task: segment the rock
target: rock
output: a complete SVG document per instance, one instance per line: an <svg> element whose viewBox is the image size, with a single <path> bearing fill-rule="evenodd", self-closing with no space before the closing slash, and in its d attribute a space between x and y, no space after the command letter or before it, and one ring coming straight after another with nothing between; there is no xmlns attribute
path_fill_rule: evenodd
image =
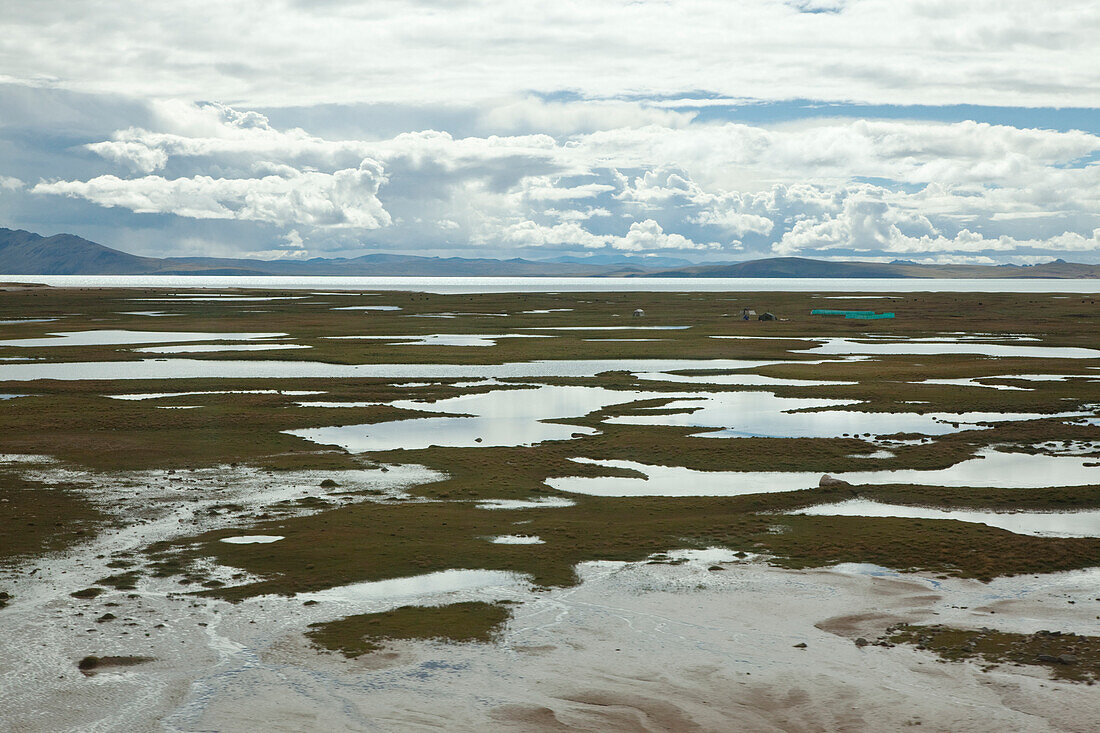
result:
<svg viewBox="0 0 1100 733"><path fill-rule="evenodd" d="M708 571L714 572L719 571L723 571L726 569L722 567L717 565L713 565L708 568Z"/></svg>
<svg viewBox="0 0 1100 733"><path fill-rule="evenodd" d="M332 479L325 479L321 481L320 486L322 488L334 488L338 486L338 483Z"/></svg>
<svg viewBox="0 0 1100 733"><path fill-rule="evenodd" d="M869 645L870 643L868 640L862 637L858 637L854 642L857 647L864 647Z"/></svg>
<svg viewBox="0 0 1100 733"><path fill-rule="evenodd" d="M819 487L844 486L852 486L849 482L833 477L828 474L823 474L819 481Z"/></svg>
<svg viewBox="0 0 1100 733"><path fill-rule="evenodd" d="M96 619L96 623L101 623L111 621L117 618L114 614L108 612L102 616Z"/></svg>
<svg viewBox="0 0 1100 733"><path fill-rule="evenodd" d="M769 312L766 312L757 317L759 321L775 321L779 319L773 314Z"/></svg>
<svg viewBox="0 0 1100 733"><path fill-rule="evenodd" d="M794 648L805 649L806 649L808 645L804 642L802 642L797 644L793 645Z"/></svg>
<svg viewBox="0 0 1100 733"><path fill-rule="evenodd" d="M1046 663L1060 663L1060 659L1059 657L1047 654L1038 654L1036 657L1036 661Z"/></svg>
<svg viewBox="0 0 1100 733"><path fill-rule="evenodd" d="M1076 664L1077 660L1076 656L1072 654L1063 654L1058 657L1058 662L1065 665L1069 665Z"/></svg>

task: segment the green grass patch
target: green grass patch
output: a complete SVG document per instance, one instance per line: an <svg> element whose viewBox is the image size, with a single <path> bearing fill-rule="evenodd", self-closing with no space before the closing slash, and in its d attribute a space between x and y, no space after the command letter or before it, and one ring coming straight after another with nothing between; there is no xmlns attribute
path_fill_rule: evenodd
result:
<svg viewBox="0 0 1100 733"><path fill-rule="evenodd" d="M1044 630L1031 634L1008 633L989 629L976 630L955 628L941 625L898 625L888 629L882 640L888 643L913 645L920 649L931 651L943 660L951 662L973 660L992 665L1040 666L1049 670L1052 678L1094 684L1100 677L1100 637Z"/></svg>
<svg viewBox="0 0 1100 733"><path fill-rule="evenodd" d="M379 613L357 615L329 622L312 624L306 635L317 647L339 652L350 659L381 649L389 640L434 639L457 643L490 642L512 615L511 608L502 604L479 602L464 602L435 607L407 606Z"/></svg>

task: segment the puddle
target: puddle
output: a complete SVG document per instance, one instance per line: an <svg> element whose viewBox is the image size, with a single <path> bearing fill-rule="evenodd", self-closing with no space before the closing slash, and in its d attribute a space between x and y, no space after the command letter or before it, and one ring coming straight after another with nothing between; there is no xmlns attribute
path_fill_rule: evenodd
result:
<svg viewBox="0 0 1100 733"><path fill-rule="evenodd" d="M304 299L309 296L250 296L228 295L175 295L171 297L155 298L131 298L132 302L254 302Z"/></svg>
<svg viewBox="0 0 1100 733"><path fill-rule="evenodd" d="M922 415L914 412L878 413L831 409L813 412L801 411L816 408L831 408L861 404L858 400L798 398L779 397L770 392L726 392L702 395L670 402L662 409L681 409L682 413L653 415L637 414L614 417L604 420L609 424L655 425L717 428L700 435L713 438L752 437L816 437L827 438L860 435L888 435L901 432L940 435L971 429L979 429L982 422L1016 421L1066 416L1082 413L1045 414L1031 413L927 413Z"/></svg>
<svg viewBox="0 0 1100 733"><path fill-rule="evenodd" d="M295 403L297 406L311 408L357 408L387 405L389 403L381 402L353 401L345 402L332 402L317 401L313 402L299 402Z"/></svg>
<svg viewBox="0 0 1100 733"><path fill-rule="evenodd" d="M657 466L628 461L573 458L574 462L634 470L646 475L648 479L617 477L565 477L547 479L546 484L555 490L601 496L730 496L798 490L817 487L821 472L706 472L679 467ZM978 457L962 461L946 469L930 470L906 469L831 473L834 477L856 484L909 484L963 488L986 487L1018 489L1100 484L1100 467L1087 465L1095 460L1072 457L1005 453L986 449Z"/></svg>
<svg viewBox="0 0 1100 733"><path fill-rule="evenodd" d="M553 327L528 327L520 329L522 330L554 330L577 331L600 331L623 330L685 330L691 328L691 326L555 326Z"/></svg>
<svg viewBox="0 0 1100 733"><path fill-rule="evenodd" d="M916 339L865 342L841 338L828 339L807 339L816 342L825 342L804 352L825 355L848 355L852 354L875 355L931 355L968 354L997 357L1066 358L1100 358L1100 350L1080 347L1056 347L981 343L957 340L923 341Z"/></svg>
<svg viewBox="0 0 1100 733"><path fill-rule="evenodd" d="M0 394L0 400L5 400L28 396L24 394Z"/></svg>
<svg viewBox="0 0 1100 733"><path fill-rule="evenodd" d="M663 396L659 393L639 393L588 387L547 385L531 389L494 391L480 394L466 395L430 402L399 400L391 403L394 407L424 411L463 414L469 417L444 417L418 418L380 423L294 430L287 433L322 444L339 446L353 452L427 448L433 445L449 447L504 446L530 445L546 441L570 439L575 434L590 435L599 432L592 428L541 422L547 420L582 416L610 405Z"/></svg>
<svg viewBox="0 0 1100 733"><path fill-rule="evenodd" d="M307 345L289 344L249 344L229 345L207 344L196 344L194 345L187 345L148 347L132 349L133 352L166 354L175 353L203 353L226 352L259 351L308 349L313 347Z"/></svg>
<svg viewBox="0 0 1100 733"><path fill-rule="evenodd" d="M219 539L220 542L231 544L266 544L275 542L284 539L284 536L270 535L243 535Z"/></svg>
<svg viewBox="0 0 1100 733"><path fill-rule="evenodd" d="M1052 537L1100 537L1100 510L1069 512L1003 512L938 509L884 504L867 500L854 499L840 503L817 506L793 512L800 515L831 516L896 517L926 519L949 519L982 524L1007 530L1019 534Z"/></svg>
<svg viewBox="0 0 1100 733"><path fill-rule="evenodd" d="M273 394L291 396L304 396L326 394L322 391L263 390L223 390L219 391L198 391L167 393L141 393L117 395L105 395L111 399L126 400L146 400L173 397L201 395L228 394Z"/></svg>
<svg viewBox="0 0 1100 733"><path fill-rule="evenodd" d="M636 373L634 377L644 380L684 383L696 383L722 385L751 386L802 386L806 387L848 385L858 384L857 382L845 381L778 378L751 373L686 375L660 372L651 372L647 373Z"/></svg>
<svg viewBox="0 0 1100 733"><path fill-rule="evenodd" d="M487 500L479 501L476 505L478 509L495 510L516 510L538 508L560 508L572 506L576 503L569 499L561 497L544 497L530 500Z"/></svg>
<svg viewBox="0 0 1100 733"><path fill-rule="evenodd" d="M367 305L365 306L351 306L337 307L330 309L337 311L351 310L374 311L398 311L403 309L401 307L389 305Z"/></svg>
<svg viewBox="0 0 1100 733"><path fill-rule="evenodd" d="M717 563L750 562L760 557L760 554L739 552L724 547L709 547L705 549L685 549L675 550L664 553L669 559L711 565Z"/></svg>
<svg viewBox="0 0 1100 733"><path fill-rule="evenodd" d="M491 539L492 544L519 545L545 544L538 536L529 535L501 535Z"/></svg>
<svg viewBox="0 0 1100 733"><path fill-rule="evenodd" d="M221 341L252 340L286 336L286 333L237 333L153 331L111 330L90 330L88 331L58 332L43 338L31 338L0 341L0 346L19 347L52 347L155 343L197 341Z"/></svg>
<svg viewBox="0 0 1100 733"><path fill-rule="evenodd" d="M498 339L511 338L552 338L552 336L513 333L509 334L437 334L398 336L365 335L324 337L330 339L375 340L402 342L398 345L413 345L471 347L486 347L495 346Z"/></svg>
<svg viewBox="0 0 1100 733"><path fill-rule="evenodd" d="M137 315L151 317L161 317L180 316L183 314L176 313L172 313L161 311L131 311L129 312L119 312L119 315Z"/></svg>
<svg viewBox="0 0 1100 733"><path fill-rule="evenodd" d="M305 361L223 360L201 360L178 358L119 362L85 362L0 364L0 381L27 381L39 379L78 380L121 380L219 378L233 379L334 378L410 378L414 379L580 377L589 377L606 371L629 371L634 372L696 370L738 370L791 362L770 360L698 359L635 359L545 360L472 365L448 364L341 364Z"/></svg>
<svg viewBox="0 0 1100 733"><path fill-rule="evenodd" d="M1003 390L1028 391L1034 391L1030 388L1005 385L985 384L977 380L988 378L982 377L979 378L929 379L912 383L910 384L927 385L962 386L981 387Z"/></svg>
<svg viewBox="0 0 1100 733"><path fill-rule="evenodd" d="M523 314L546 314L558 312L571 312L575 309L569 308L559 308L555 309L544 309L526 310L520 312Z"/></svg>
<svg viewBox="0 0 1100 733"><path fill-rule="evenodd" d="M730 496L800 490L816 486L821 474L806 472L710 472L677 467L656 466L631 461L573 458L574 462L639 471L649 479L617 477L563 477L546 479L545 484L556 490L605 497L663 496Z"/></svg>
<svg viewBox="0 0 1100 733"><path fill-rule="evenodd" d="M53 322L59 320L59 318L24 318L18 319L0 320L0 325L15 325L29 323L38 323Z"/></svg>
<svg viewBox="0 0 1100 733"><path fill-rule="evenodd" d="M464 591L477 591L493 588L526 589L529 584L525 576L513 572L494 570L453 569L423 575L347 585L309 593L300 593L295 596L296 600L334 601L355 604L372 601L388 601Z"/></svg>
<svg viewBox="0 0 1100 733"><path fill-rule="evenodd" d="M668 339L650 338L604 338L602 339L584 339L588 342L650 342L663 341Z"/></svg>
<svg viewBox="0 0 1100 733"><path fill-rule="evenodd" d="M488 317L506 317L510 314L504 313L482 313L460 312L439 312L441 313L422 314L424 313L414 314L409 314L410 317L431 318L445 318L450 319L460 317L479 317L483 316Z"/></svg>

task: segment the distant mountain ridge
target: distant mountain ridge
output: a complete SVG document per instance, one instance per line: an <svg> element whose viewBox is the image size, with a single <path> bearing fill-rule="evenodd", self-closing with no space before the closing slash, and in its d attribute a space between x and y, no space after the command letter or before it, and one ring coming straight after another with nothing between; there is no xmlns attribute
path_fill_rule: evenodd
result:
<svg viewBox="0 0 1100 733"><path fill-rule="evenodd" d="M923 265L901 260L888 263L826 261L793 257L771 258L733 263L693 264L678 258L634 258L616 255L587 258L565 256L549 260L426 257L394 254L372 254L354 258L317 258L306 260L257 260L236 258L191 257L156 258L139 256L113 249L71 234L62 234L46 237L22 230L0 228L0 275L148 275L339 276L601 277L736 278L1056 278L1061 279L1100 278L1100 265L1070 263L1060 260L1032 266L946 265Z"/></svg>
<svg viewBox="0 0 1100 733"><path fill-rule="evenodd" d="M903 260L886 263L825 261L793 257L781 257L756 260L730 264L704 265L666 270L656 273L643 273L640 277L697 277L756 278L942 278L996 279L1000 278L1023 279L1047 278L1056 279L1094 279L1100 277L1100 265L1071 263L1060 260L1029 266L1005 265L925 265Z"/></svg>

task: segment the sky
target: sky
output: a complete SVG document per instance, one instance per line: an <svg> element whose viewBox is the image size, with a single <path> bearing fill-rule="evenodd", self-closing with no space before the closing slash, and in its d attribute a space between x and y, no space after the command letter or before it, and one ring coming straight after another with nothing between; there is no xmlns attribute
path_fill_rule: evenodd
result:
<svg viewBox="0 0 1100 733"><path fill-rule="evenodd" d="M558 0L552 3L448 0L187 0L173 4L143 0L0 0L0 225L49 235L66 232L141 255L276 258L349 257L375 252L468 257L657 256L712 262L779 256L941 263L1032 264L1053 259L1100 263L1100 4L1093 0Z"/></svg>

